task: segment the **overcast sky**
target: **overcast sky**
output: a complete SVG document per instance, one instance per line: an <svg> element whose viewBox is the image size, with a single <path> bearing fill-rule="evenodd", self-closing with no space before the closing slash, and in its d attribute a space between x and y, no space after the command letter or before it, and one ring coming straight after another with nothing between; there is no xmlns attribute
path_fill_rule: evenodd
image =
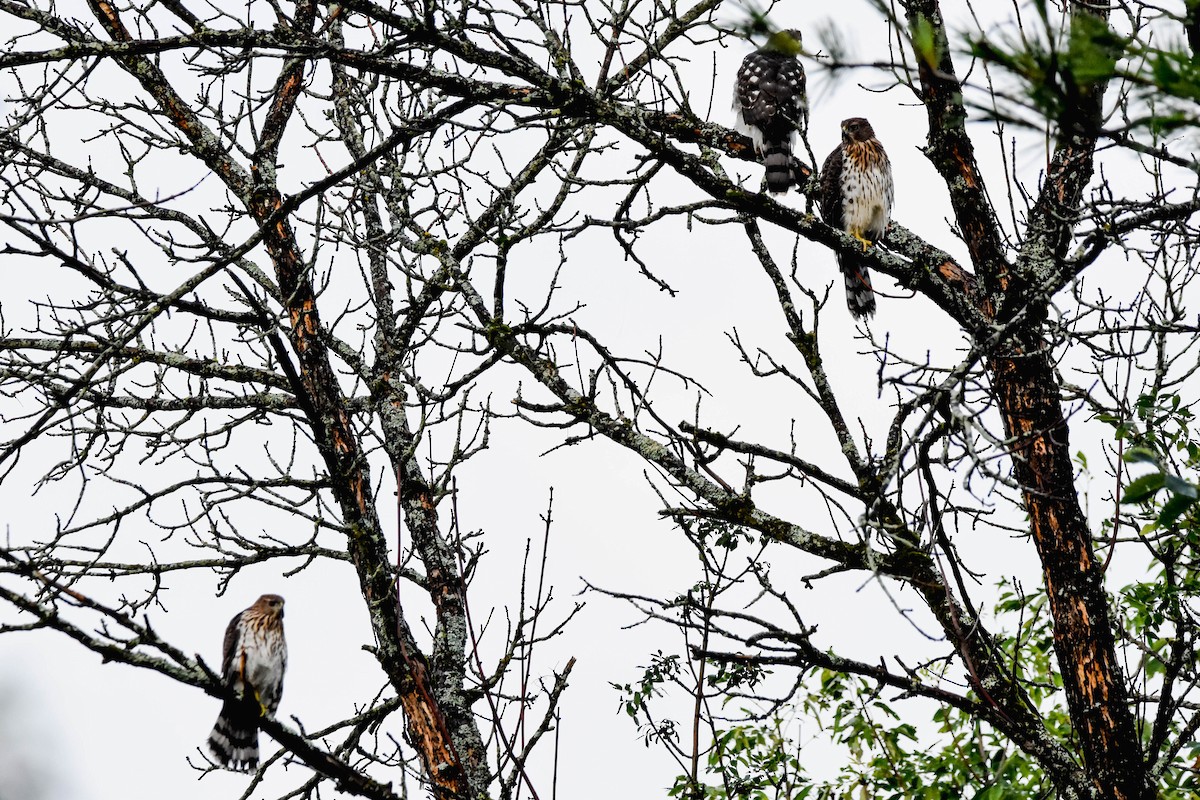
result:
<svg viewBox="0 0 1200 800"><path fill-rule="evenodd" d="M693 552L656 514L659 504L633 457L605 441L540 455L555 443L554 434L511 422L496 424L493 448L465 465L459 475L463 529L485 529L489 550L471 594L475 620L513 600L526 538L540 546L543 514L552 486L555 500L548 568L556 596L550 617L565 615L579 598L588 604L566 633L541 650L534 671L545 676L572 657L579 659L562 706L558 789L560 797L657 796L679 771L659 750L644 747L609 683L635 681L650 652L679 648L671 630L658 626L626 627L640 619L628 605L593 594L578 598L584 580L603 587L668 596L684 590L698 578ZM20 736L26 751L40 747L54 782L49 797L107 800L163 796L188 800L238 796L248 784L247 776L219 772L203 778L191 766L217 714L218 701L159 676L122 665L108 665L56 633L0 635L0 704L7 693L19 696L0 734ZM661 333L671 366L698 377L713 393L703 405L713 427L741 425L745 438L779 436L795 414L787 388L748 379L725 334L736 329L745 341L777 347L784 327L768 284L729 231L698 226L689 234L681 223L652 235L650 245L679 297L664 295L610 248L575 253L562 278L566 295L586 302L578 322L632 355L655 347ZM168 640L216 665L226 621L265 591L284 595L290 660L279 717L295 716L311 731L337 720L383 685L372 657L361 649L371 638L352 568L336 563L282 578L274 568L245 570L219 598L211 573L171 577L151 624ZM865 71L841 76L835 85L810 63L811 141L819 160L838 142L840 119L868 116L895 165L896 220L965 261L965 248L949 233L946 191L924 156L925 113L902 88L880 93L887 77ZM859 575L827 581L821 599L796 587L798 602L811 604L821 643L864 657L901 650L926 652L939 649L893 611L878 584ZM821 322L831 373L870 432L880 435L889 421L890 399L874 392L876 365L840 300L841 284L831 253L807 244L800 249L814 288L833 284L833 299ZM940 363L953 364L964 340L933 306L879 277L875 286L883 292L872 328L914 353L927 346ZM0 488L5 521L15 540L46 534L74 500L67 487L50 486L31 498L32 482L53 457L33 452ZM813 31L831 14L863 60L885 57L888 30L864 1L836 3L785 3L776 22ZM706 108L715 51L717 74L712 120L731 125L730 85L748 45L698 53L689 66L695 78L694 108ZM8 325L30 317L28 302L49 292L40 270L7 263L1 295ZM1032 578L1038 573L1029 547L998 540L976 541L960 538L965 556L1004 564L996 573ZM973 126L986 176L999 188L1004 180L993 128ZM815 572L820 562L795 552L771 554L778 574ZM274 797L308 777L303 769L275 773L253 796ZM1015 149L1018 170L1034 177L1045 153L1030 136ZM693 405L693 393L662 388L662 404L682 418ZM158 530L126 528L120 533L130 554L160 537ZM766 491L769 502L795 519L825 514ZM807 445L824 455L836 446L823 426ZM534 769L546 786L552 746L544 744ZM288 523L280 514L263 511L261 530ZM773 235L777 258L787 260L791 239ZM824 754L817 731L803 732L812 753ZM759 166L728 162L728 168L758 178ZM260 457L257 444L241 442L247 461ZM485 651L500 644L494 635L484 642ZM783 202L804 204L794 191ZM819 775L823 756L808 764ZM1096 453L1095 440L1077 446ZM264 756L275 752L264 737Z"/></svg>

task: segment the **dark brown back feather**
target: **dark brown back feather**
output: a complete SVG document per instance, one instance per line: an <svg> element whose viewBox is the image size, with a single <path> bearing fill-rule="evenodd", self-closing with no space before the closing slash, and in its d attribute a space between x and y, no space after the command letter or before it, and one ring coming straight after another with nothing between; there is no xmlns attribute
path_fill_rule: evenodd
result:
<svg viewBox="0 0 1200 800"><path fill-rule="evenodd" d="M840 143L827 157L822 167L820 178L820 201L819 206L822 217L828 225L840 230L844 229L841 183L844 161L844 146Z"/></svg>
<svg viewBox="0 0 1200 800"><path fill-rule="evenodd" d="M234 655L239 637L239 623L245 611L237 613L230 621L225 632L223 645L222 674L228 684L233 678L232 672Z"/></svg>

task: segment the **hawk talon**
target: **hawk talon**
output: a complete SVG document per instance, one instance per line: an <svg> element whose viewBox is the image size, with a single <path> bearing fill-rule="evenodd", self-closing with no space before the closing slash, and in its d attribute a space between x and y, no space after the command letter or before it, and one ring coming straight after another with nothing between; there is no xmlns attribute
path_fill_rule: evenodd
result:
<svg viewBox="0 0 1200 800"><path fill-rule="evenodd" d="M857 232L852 232L850 235L861 243L864 254L869 247L874 245L874 242L873 242Z"/></svg>

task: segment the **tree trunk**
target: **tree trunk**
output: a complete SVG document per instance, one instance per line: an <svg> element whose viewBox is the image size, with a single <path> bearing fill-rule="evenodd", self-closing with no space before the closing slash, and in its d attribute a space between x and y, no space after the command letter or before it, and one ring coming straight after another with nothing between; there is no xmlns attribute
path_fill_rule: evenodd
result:
<svg viewBox="0 0 1200 800"><path fill-rule="evenodd" d="M1099 797L1117 800L1143 800L1156 796L1147 775L1122 673L1117 661L1102 566L1094 557L1090 534L1074 485L1067 424L1062 413L1059 385L1045 340L1030 336L1027 344L1015 344L989 361L995 395L1003 416L1017 478L1020 483L1034 541L1043 567L1045 584L1054 621L1054 643L1073 725L1079 738L1085 766Z"/></svg>

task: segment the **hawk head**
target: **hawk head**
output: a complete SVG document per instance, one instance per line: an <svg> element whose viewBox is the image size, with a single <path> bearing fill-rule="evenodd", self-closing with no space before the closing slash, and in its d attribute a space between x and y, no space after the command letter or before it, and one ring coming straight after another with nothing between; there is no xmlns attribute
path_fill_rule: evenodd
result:
<svg viewBox="0 0 1200 800"><path fill-rule="evenodd" d="M873 139L875 135L872 127L868 120L860 117L846 119L841 123L842 137L843 143L848 144L856 142L865 142Z"/></svg>
<svg viewBox="0 0 1200 800"><path fill-rule="evenodd" d="M793 57L798 56L802 51L801 32L797 29L788 29L774 32L767 41L762 50L766 52L771 52Z"/></svg>
<svg viewBox="0 0 1200 800"><path fill-rule="evenodd" d="M264 594L257 600L252 608L256 608L262 615L283 618L284 599L280 596L275 594Z"/></svg>

